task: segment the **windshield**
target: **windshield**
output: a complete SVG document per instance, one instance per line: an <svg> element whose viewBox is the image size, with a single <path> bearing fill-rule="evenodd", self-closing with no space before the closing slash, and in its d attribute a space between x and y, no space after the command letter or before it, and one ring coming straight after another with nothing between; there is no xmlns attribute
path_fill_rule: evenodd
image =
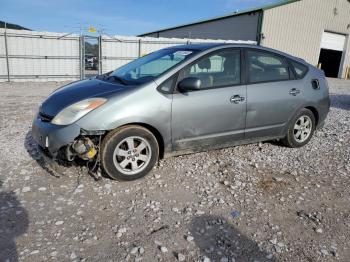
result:
<svg viewBox="0 0 350 262"><path fill-rule="evenodd" d="M164 49L157 51L145 56L135 60L121 67L109 74L110 77L114 77L120 81L127 84L141 84L152 80L159 76L176 65L194 55L197 50L169 48L171 49Z"/></svg>

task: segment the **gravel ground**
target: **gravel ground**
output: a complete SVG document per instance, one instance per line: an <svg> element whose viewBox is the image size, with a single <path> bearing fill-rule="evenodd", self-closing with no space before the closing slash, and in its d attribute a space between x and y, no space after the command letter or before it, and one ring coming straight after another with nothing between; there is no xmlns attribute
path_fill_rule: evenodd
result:
<svg viewBox="0 0 350 262"><path fill-rule="evenodd" d="M61 167L59 177L44 161L30 135L31 121L38 105L59 83L32 83L0 84L1 120L0 141L3 146L0 152L0 261L142 261L350 261L350 179L350 81L330 79L332 106L325 127L317 133L308 145L299 149L292 149L268 142L176 157L164 160L146 178L132 182L118 182L105 178L97 183L79 167Z"/></svg>

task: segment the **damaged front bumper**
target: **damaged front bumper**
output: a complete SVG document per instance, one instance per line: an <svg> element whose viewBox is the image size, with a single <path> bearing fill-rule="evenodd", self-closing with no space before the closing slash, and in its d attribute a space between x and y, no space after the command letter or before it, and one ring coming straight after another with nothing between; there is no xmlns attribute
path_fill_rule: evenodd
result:
<svg viewBox="0 0 350 262"><path fill-rule="evenodd" d="M81 128L77 124L73 124L65 126L56 125L49 122L44 121L37 117L33 120L32 129L32 136L35 141L43 148L48 150L52 156L56 155L59 149L66 145L71 143L79 136L81 132Z"/></svg>

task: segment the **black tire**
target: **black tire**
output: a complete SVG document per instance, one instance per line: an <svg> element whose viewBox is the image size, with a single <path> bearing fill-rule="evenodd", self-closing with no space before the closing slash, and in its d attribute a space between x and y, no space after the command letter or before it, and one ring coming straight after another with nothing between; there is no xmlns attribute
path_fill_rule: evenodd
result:
<svg viewBox="0 0 350 262"><path fill-rule="evenodd" d="M315 127L316 123L314 114L309 110L305 108L304 108L297 114L296 114L290 122L286 136L282 139L282 143L287 146L293 148L298 148L303 146L307 144L311 139L315 130ZM294 127L296 123L302 116L306 116L310 119L311 119L312 126L311 128L311 132L305 141L301 142L297 141L294 135L295 129L294 131Z"/></svg>
<svg viewBox="0 0 350 262"><path fill-rule="evenodd" d="M101 165L104 170L112 179L128 181L134 180L142 177L148 174L149 172L154 166L158 160L159 154L159 148L157 140L153 134L147 129L143 127L135 125L127 125L129 126L124 126L108 133L104 138L101 145ZM118 170L114 163L114 159L113 155L116 148L120 143L128 137L139 137L143 139L148 142L150 149L150 159L147 165L145 165L141 171L135 174L125 174Z"/></svg>

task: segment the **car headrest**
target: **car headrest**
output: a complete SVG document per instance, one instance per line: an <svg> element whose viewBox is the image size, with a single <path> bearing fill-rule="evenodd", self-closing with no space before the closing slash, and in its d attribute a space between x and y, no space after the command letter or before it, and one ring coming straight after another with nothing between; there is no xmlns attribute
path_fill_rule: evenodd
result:
<svg viewBox="0 0 350 262"><path fill-rule="evenodd" d="M209 58L207 58L202 60L198 63L198 67L201 69L210 69L211 67L211 62Z"/></svg>

